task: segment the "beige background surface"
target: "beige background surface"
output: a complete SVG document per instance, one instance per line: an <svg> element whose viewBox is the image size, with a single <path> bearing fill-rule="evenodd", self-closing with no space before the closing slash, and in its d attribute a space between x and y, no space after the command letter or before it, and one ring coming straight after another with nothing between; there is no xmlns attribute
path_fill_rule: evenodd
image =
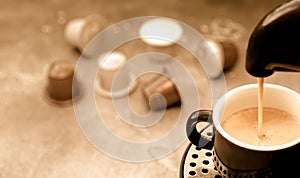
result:
<svg viewBox="0 0 300 178"><path fill-rule="evenodd" d="M226 82L228 90L244 84L257 82L255 78L247 74L244 68L246 46L250 34L257 22L270 10L282 2L278 0L266 0L262 1L246 0L164 0L141 1L103 0L80 0L76 1L66 0L50 0L46 1L30 0L19 1L15 0L8 1L0 0L0 7L0 97L0 178L81 178L85 177L110 178L122 177L131 178L174 178L179 176L179 168L183 153L189 142L187 141L171 154L159 160L145 163L130 163L116 160L107 156L93 147L83 135L77 123L72 106L60 107L54 105L45 98L47 64L57 59L67 59L75 63L81 55L67 44L63 36L64 27L69 20L95 13L100 13L109 20L109 25L124 19L140 16L150 15L171 17L190 25L203 34L211 34L213 24L219 21L226 23L233 22L239 26L238 36L225 36L233 41L238 47L239 59L234 67L225 73ZM156 125L150 128L138 129L128 125L113 117L114 113L110 99L96 97L97 105L106 117L106 121L111 130L129 140L136 141L145 141L159 138L170 130L174 124L180 108L179 106L168 109L164 118ZM202 99L201 108L211 108L210 98L209 83L200 66L196 65L192 60L184 60L191 57L181 48L178 52L178 58L191 72L198 86L200 98ZM266 82L284 85L300 92L300 74L294 73L277 73L266 79ZM147 81L147 77L140 79L140 84L138 88L132 95L132 106L138 112L143 113L147 112L146 102L141 92L142 87ZM124 51L132 55L137 54L143 50L126 46ZM226 33L215 31L213 34Z"/></svg>

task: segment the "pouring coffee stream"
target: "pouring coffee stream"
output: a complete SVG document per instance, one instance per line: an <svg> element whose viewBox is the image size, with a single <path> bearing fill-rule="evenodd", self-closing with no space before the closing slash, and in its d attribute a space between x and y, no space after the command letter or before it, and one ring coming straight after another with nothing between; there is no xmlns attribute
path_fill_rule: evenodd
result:
<svg viewBox="0 0 300 178"><path fill-rule="evenodd" d="M246 57L246 69L249 74L256 77L259 85L258 98L258 136L262 138L263 108L262 100L263 96L263 83L264 77L267 77L271 75L276 71L283 71L300 72L300 0L294 0L279 6L266 15L257 25L251 35L248 45Z"/></svg>

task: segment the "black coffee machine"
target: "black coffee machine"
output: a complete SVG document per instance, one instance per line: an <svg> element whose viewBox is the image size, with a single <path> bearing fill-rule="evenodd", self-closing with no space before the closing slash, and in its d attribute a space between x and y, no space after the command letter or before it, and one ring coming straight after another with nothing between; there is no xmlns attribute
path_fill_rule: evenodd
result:
<svg viewBox="0 0 300 178"><path fill-rule="evenodd" d="M276 71L296 71L300 72L300 1L295 0L284 4L275 9L269 13L260 21L251 35L248 45L246 60L246 68L247 72L253 76L258 77L267 77L271 75Z"/></svg>

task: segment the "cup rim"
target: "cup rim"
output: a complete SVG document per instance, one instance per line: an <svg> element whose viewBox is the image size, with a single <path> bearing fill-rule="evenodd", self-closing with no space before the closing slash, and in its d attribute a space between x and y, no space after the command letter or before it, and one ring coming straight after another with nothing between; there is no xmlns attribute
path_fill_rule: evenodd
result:
<svg viewBox="0 0 300 178"><path fill-rule="evenodd" d="M220 110L224 105L226 97L230 96L236 93L246 89L250 89L257 88L258 84L256 83L252 83L254 84L248 84L237 87L225 93L216 103L213 109L213 123L217 131L226 139L232 143L244 148L257 151L274 151L283 149L288 148L297 144L300 143L300 137L290 142L284 144L271 146L257 146L246 143L243 142L236 139L226 132L222 127L217 115L220 115L214 110ZM287 87L276 84L272 84L264 82L264 87L267 88L274 88L283 90L287 91L293 95L300 100L300 93L297 92Z"/></svg>

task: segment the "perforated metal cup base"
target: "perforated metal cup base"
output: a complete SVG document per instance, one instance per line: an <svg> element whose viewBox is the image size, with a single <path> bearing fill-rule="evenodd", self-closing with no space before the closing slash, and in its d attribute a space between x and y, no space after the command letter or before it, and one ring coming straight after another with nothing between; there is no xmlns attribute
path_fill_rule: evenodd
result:
<svg viewBox="0 0 300 178"><path fill-rule="evenodd" d="M197 147L193 145L189 145L183 157L181 167L181 172L180 170L181 175L180 178L222 178L222 177L215 168L213 160L213 152L212 150L202 149Z"/></svg>
<svg viewBox="0 0 300 178"><path fill-rule="evenodd" d="M271 168L267 168L263 170L251 171L250 172L240 171L233 170L228 168L224 165L222 163L215 154L214 150L201 149L193 145L189 145L183 157L181 165L180 178L267 178L272 177L272 172Z"/></svg>

